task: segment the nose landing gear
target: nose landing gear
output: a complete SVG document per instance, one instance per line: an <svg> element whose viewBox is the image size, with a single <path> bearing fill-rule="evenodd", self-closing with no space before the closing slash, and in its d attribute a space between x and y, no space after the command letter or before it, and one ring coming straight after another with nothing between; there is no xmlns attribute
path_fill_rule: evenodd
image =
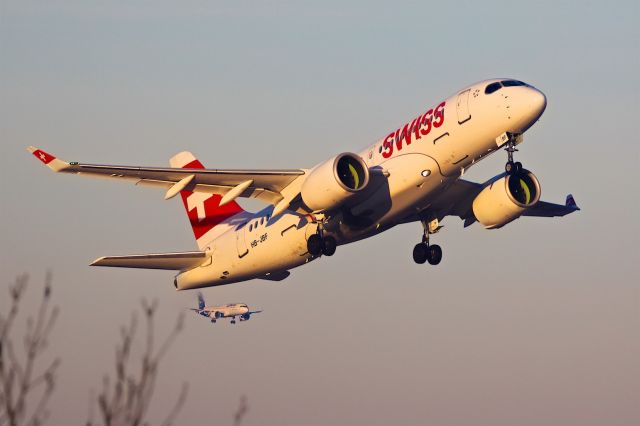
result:
<svg viewBox="0 0 640 426"><path fill-rule="evenodd" d="M439 226L438 219L434 219L430 221L422 220L421 221L424 231L422 242L416 245L413 250L413 258L416 263L423 264L428 261L429 264L434 265L439 264L442 258L442 248L438 245L430 245L429 238L430 234L436 233L441 227Z"/></svg>
<svg viewBox="0 0 640 426"><path fill-rule="evenodd" d="M505 150L508 156L508 160L505 166L505 170L507 174L512 175L521 172L523 168L522 163L518 162L514 162L514 153L518 151L515 146L520 141L517 139L523 136L517 136L511 135L508 141L505 145Z"/></svg>

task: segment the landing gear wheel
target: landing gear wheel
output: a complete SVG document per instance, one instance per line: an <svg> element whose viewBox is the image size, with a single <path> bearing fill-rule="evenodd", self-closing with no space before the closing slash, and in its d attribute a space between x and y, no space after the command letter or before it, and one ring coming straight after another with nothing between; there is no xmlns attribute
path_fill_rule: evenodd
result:
<svg viewBox="0 0 640 426"><path fill-rule="evenodd" d="M514 163L515 169L515 173L520 173L522 171L523 167L523 166L521 162L516 162Z"/></svg>
<svg viewBox="0 0 640 426"><path fill-rule="evenodd" d="M323 242L319 235L315 234L313 234L308 238L307 243L307 249L310 254L314 256L317 256L321 254L323 250Z"/></svg>
<svg viewBox="0 0 640 426"><path fill-rule="evenodd" d="M427 259L430 265L435 265L439 264L442 258L442 250L440 246L438 245L430 245L428 248L428 255Z"/></svg>
<svg viewBox="0 0 640 426"><path fill-rule="evenodd" d="M413 260L418 264L423 264L427 261L428 253L428 246L424 243L419 243L414 246L413 253Z"/></svg>
<svg viewBox="0 0 640 426"><path fill-rule="evenodd" d="M505 165L505 170L507 174L514 174L516 170L516 163L515 163L512 161L508 161Z"/></svg>
<svg viewBox="0 0 640 426"><path fill-rule="evenodd" d="M234 319L230 321L231 324L235 324L236 323L235 319Z"/></svg>
<svg viewBox="0 0 640 426"><path fill-rule="evenodd" d="M337 244L336 239L330 236L328 236L321 240L322 244L322 254L328 256L332 256L336 251Z"/></svg>

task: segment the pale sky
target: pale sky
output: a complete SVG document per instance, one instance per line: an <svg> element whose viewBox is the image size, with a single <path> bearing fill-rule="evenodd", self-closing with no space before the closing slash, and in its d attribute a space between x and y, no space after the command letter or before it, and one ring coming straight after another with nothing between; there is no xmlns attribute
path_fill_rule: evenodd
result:
<svg viewBox="0 0 640 426"><path fill-rule="evenodd" d="M527 81L548 95L548 109L527 135L516 157L540 178L543 199L560 203L570 191L583 210L561 219L521 219L500 230L487 231L477 224L464 230L458 218L447 218L433 240L445 249L440 266L414 265L410 252L422 233L420 224L403 225L369 240L338 248L337 254L294 270L282 283L255 281L204 290L208 303L242 302L265 312L246 323L213 325L192 315L161 369L160 388L149 419L158 422L186 379L192 387L178 423L230 424L241 394L247 394L250 409L244 425L598 425L640 425L640 271L637 172L640 56L639 6L636 1L438 2L327 2L85 1L47 2L4 0L0 5L0 137L2 142L0 252L3 287L0 291L0 309L7 310L7 285L20 272L32 273L30 299L35 303L46 269L54 271L54 299L63 311L48 354L62 357L59 385L51 405L51 424L78 424L86 419L89 391L99 387L103 373L111 371L118 330L143 297L159 299L162 328L168 329L180 311L196 303L194 292L175 292L172 272L93 268L86 265L101 255L193 250L196 246L179 200L163 201L163 192L122 183L52 174L23 149L36 145L67 160L96 163L161 166L177 151L192 150L206 166L233 168L304 168L344 151L356 151L462 87L482 79L507 76ZM505 155L500 152L470 170L465 178L482 181L502 171Z"/></svg>

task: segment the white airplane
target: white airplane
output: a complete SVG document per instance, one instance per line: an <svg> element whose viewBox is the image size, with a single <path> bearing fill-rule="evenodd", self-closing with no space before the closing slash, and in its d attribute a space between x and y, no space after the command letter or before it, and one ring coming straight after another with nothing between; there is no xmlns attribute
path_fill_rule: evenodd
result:
<svg viewBox="0 0 640 426"><path fill-rule="evenodd" d="M250 311L247 305L239 303L205 307L205 302L202 293L198 292L198 308L188 308L199 314L210 319L212 323L216 323L217 320L223 318L231 318L231 324L236 324L236 317L239 317L240 321L248 321L252 314L260 313L263 311Z"/></svg>
<svg viewBox="0 0 640 426"><path fill-rule="evenodd" d="M421 241L413 248L413 259L418 263L438 264L443 256L440 246L430 243L430 235L439 231L444 216L459 216L467 227L477 221L488 229L499 228L522 216L561 217L579 209L569 194L564 205L540 201L541 188L537 177L512 158L526 131L539 119L546 107L546 95L530 85L514 79L494 79L476 83L435 104L358 153L343 152L309 169L267 170L206 169L190 152L179 153L171 159L169 168L98 165L64 161L34 147L27 148L53 171L118 179L166 190L165 200L180 194L200 250L191 252L100 257L91 264L101 266L178 270L173 284L179 290L221 285L253 279L284 280L292 269L321 257L333 255L337 246L370 237L403 223L418 222L422 224ZM505 171L483 183L462 180L463 172L501 147L508 153ZM270 205L256 213L245 212L235 201L238 197L255 198Z"/></svg>

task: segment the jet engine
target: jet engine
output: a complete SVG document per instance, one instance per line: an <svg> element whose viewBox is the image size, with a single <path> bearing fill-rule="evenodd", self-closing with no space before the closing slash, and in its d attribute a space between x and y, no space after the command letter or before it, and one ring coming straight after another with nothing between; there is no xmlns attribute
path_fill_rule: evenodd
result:
<svg viewBox="0 0 640 426"><path fill-rule="evenodd" d="M499 228L516 219L527 209L534 206L539 200L541 191L539 182L533 173L524 169L514 174L500 175L493 179L475 198L472 205L473 212L477 220L488 229Z"/></svg>
<svg viewBox="0 0 640 426"><path fill-rule="evenodd" d="M365 189L369 182L369 171L363 159L354 153L342 153L313 169L307 177L302 186L301 191L302 200L312 211L324 211L337 207L355 194Z"/></svg>
<svg viewBox="0 0 640 426"><path fill-rule="evenodd" d="M245 313L240 316L240 320L242 321L246 321L250 319L250 315L249 313Z"/></svg>

